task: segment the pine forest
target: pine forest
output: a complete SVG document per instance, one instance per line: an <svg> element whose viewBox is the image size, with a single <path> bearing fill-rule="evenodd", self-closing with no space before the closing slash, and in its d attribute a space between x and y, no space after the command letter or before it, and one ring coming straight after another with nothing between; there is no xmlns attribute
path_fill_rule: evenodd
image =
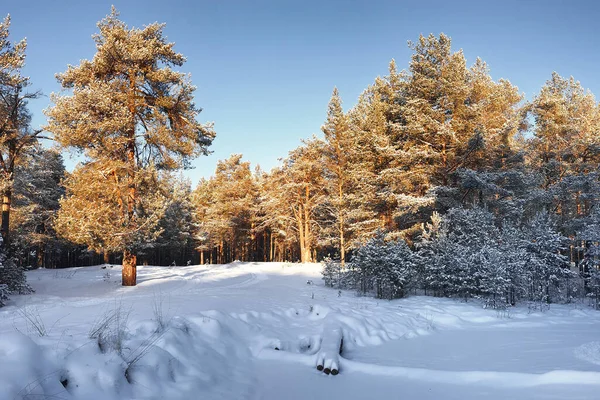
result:
<svg viewBox="0 0 600 400"><path fill-rule="evenodd" d="M2 194L0 304L13 294L29 292L24 270L108 264L123 264L122 285L136 286L136 265L174 266L242 262L322 263L325 285L383 299L395 299L414 293L463 299L482 298L490 307L499 308L525 301L540 309L553 302L585 301L600 310L600 103L575 78L552 73L538 93L528 99L507 79L494 80L484 59L467 60L459 44L443 33L417 36L409 44L411 59L390 61L387 75L376 77L357 99L345 99L331 81L332 97L323 101L323 123L319 134L307 133L301 145L285 154L278 166L267 172L237 153L217 162L214 174L194 185L180 173L196 158L208 155L217 130L212 123L202 123L201 107L195 103L195 84L211 77L188 75L185 57L167 37L169 27L157 22L138 28L128 26L114 9L99 23L89 47L93 58L54 72L62 90L56 94L41 93L22 71L27 59L27 41L10 36L10 15L0 25L0 169ZM51 104L45 111L46 125L34 129L28 103L43 95L50 95ZM81 160L73 169L66 168L63 156L74 152Z"/></svg>

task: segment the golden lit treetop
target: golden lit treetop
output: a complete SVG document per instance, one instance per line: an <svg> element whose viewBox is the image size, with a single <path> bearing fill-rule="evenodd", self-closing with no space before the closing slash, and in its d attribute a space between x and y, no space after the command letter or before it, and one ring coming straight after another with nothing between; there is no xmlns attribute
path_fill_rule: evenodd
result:
<svg viewBox="0 0 600 400"><path fill-rule="evenodd" d="M164 24L154 23L141 29L129 27L118 19L118 12L113 8L111 13L98 23L99 33L94 36L97 51L92 60L82 60L78 66L70 65L66 72L56 75L64 89L70 89L70 94L52 94L55 105L45 112L49 118L47 128L61 145L82 151L90 159L107 158L126 159L126 147L134 145L137 165L142 166L152 162L160 168L170 169L188 166L189 159L201 154L206 154L214 136L212 125L203 125L196 120L201 110L194 105L193 96L195 89L187 75L171 68L184 65L185 57L174 50L174 43L169 43L163 34Z"/></svg>
<svg viewBox="0 0 600 400"><path fill-rule="evenodd" d="M18 86L22 87L27 85L28 78L24 77L20 74L20 70L24 66L25 60L25 53L27 45L25 38L16 43L12 43L9 39L11 18L8 14L0 24L0 85L13 87Z"/></svg>

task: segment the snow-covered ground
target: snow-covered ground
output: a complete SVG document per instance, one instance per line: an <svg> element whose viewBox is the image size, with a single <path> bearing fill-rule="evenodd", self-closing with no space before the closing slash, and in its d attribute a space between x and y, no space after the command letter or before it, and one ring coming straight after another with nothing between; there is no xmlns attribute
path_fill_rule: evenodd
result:
<svg viewBox="0 0 600 400"><path fill-rule="evenodd" d="M478 303L417 296L391 302L359 297L322 286L319 265L236 263L222 266L138 267L138 286L131 288L120 287L120 267L92 267L58 270L32 270L27 277L37 293L26 296L14 296L8 306L0 309L0 400L8 399L304 399L363 399L367 398L404 399L600 399L600 313L582 306L553 306L544 313L529 313L526 307L516 308L507 315L484 309ZM339 376L326 375L315 368L318 358L334 359L339 329L344 337Z"/></svg>

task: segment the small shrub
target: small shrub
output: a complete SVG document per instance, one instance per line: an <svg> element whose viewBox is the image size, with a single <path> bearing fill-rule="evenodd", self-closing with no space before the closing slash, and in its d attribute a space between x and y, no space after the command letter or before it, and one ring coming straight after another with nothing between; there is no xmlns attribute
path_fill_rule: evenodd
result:
<svg viewBox="0 0 600 400"><path fill-rule="evenodd" d="M123 355L123 345L127 330L127 324L130 311L123 311L121 303L117 303L114 308L103 313L93 324L88 333L88 338L97 340L101 352L105 353L111 350L116 351L119 355Z"/></svg>
<svg viewBox="0 0 600 400"><path fill-rule="evenodd" d="M41 317L37 308L29 307L25 307L18 310L18 312L23 318L26 322L28 332L35 332L38 336L42 337L47 335L48 331L42 318Z"/></svg>

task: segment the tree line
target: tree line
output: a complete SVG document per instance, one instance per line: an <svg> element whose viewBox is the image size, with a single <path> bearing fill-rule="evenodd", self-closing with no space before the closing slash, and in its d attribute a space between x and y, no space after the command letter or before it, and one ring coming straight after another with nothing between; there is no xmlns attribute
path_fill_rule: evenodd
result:
<svg viewBox="0 0 600 400"><path fill-rule="evenodd" d="M479 59L468 68L462 51L452 51L450 38L442 34L419 37L418 43L410 43L413 54L406 70L398 73L395 61L390 62L389 75L379 78L361 94L356 105L344 113L338 91L334 89L328 108L327 119L322 127L323 137L312 137L290 152L281 165L269 172L255 170L237 154L220 162L213 177L201 181L193 193L202 247L213 260L224 262L238 258L246 260L282 260L310 262L332 255L344 263L351 253L380 231L385 231L387 239L403 238L411 247L422 240L424 228L435 212L444 215L449 209L481 207L493 213L497 226L507 219L524 225L540 212L548 212L557 222L559 231L571 240L598 203L598 162L600 158L600 109L593 96L572 78L565 79L554 73L535 97L528 102L508 80L493 81L485 63ZM572 261L580 261L584 254L574 248L570 256Z"/></svg>
<svg viewBox="0 0 600 400"><path fill-rule="evenodd" d="M56 75L64 90L52 96L45 130L59 146L49 150L39 144L41 131L31 129L27 101L40 93L27 91L30 82L21 75L27 44L8 41L10 18L0 25L0 138L3 201L2 235L19 265L55 267L100 262L123 262L125 284L135 284L136 264L226 263L233 261L320 261L330 256L343 268L365 244L377 239L384 244L402 240L411 252L430 246L433 236L428 226L460 209L481 209L500 234L507 223L519 230L542 217L568 242L557 251L577 268L598 257L592 253L597 239L581 234L590 226L598 200L598 177L600 109L593 95L574 79L553 74L535 97L529 101L506 79L492 80L487 64L479 58L469 67L462 51L452 50L451 39L444 34L423 36L408 44L413 52L405 70L399 71L393 59L387 75L376 79L345 112L338 89L333 89L321 135L309 138L285 157L279 166L268 172L252 167L239 153L217 163L215 174L193 187L176 173L194 157L207 153L215 134L212 125L196 122L200 111L193 102L194 88L186 75L175 70L186 61L163 36L164 24L151 24L142 29L127 27L114 10L98 24L95 56ZM65 171L60 152L66 148L78 152L85 159L71 172Z"/></svg>

